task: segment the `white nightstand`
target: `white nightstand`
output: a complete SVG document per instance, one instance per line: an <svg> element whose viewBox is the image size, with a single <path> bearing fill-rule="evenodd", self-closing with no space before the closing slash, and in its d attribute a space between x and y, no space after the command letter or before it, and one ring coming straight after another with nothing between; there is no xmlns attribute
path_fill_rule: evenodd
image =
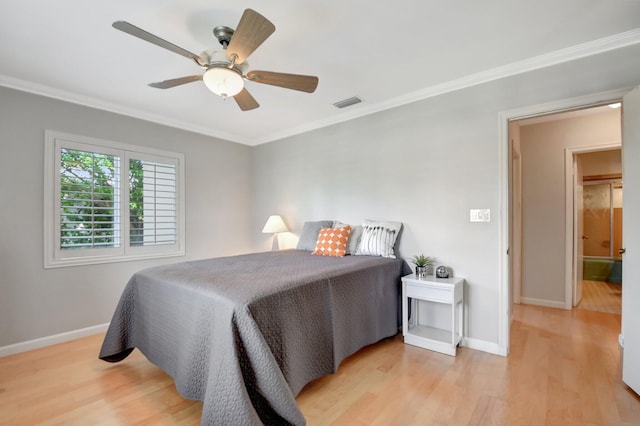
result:
<svg viewBox="0 0 640 426"><path fill-rule="evenodd" d="M402 321L404 341L406 343L454 356L456 355L456 348L463 338L463 327L464 305L463 300L464 278L438 278L431 276L418 279L412 274L402 277ZM443 330L419 323L419 300L434 302L451 305L451 330ZM411 317L409 320L409 299L411 299Z"/></svg>

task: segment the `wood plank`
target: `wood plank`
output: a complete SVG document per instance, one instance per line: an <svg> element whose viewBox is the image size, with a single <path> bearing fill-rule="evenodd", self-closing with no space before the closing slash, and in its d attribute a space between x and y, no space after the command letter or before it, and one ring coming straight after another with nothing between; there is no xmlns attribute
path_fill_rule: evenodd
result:
<svg viewBox="0 0 640 426"><path fill-rule="evenodd" d="M533 306L515 305L510 354L507 358L459 347L457 358L404 344L400 335L367 347L345 360L336 374L317 379L303 389L297 400L310 425L414 425L435 424L458 425L581 425L585 424L606 425L640 424L640 398L621 382L621 356L617 344L620 322L620 315L583 310L567 311ZM201 403L184 399L177 393L172 379L151 363L137 350L122 363L108 364L96 358L104 335L101 334L0 359L0 423L10 425L130 425L143 424L166 425L197 425L203 408Z"/></svg>
<svg viewBox="0 0 640 426"><path fill-rule="evenodd" d="M576 309L582 309L610 313L621 314L622 306L622 284L599 281L583 280L583 297Z"/></svg>

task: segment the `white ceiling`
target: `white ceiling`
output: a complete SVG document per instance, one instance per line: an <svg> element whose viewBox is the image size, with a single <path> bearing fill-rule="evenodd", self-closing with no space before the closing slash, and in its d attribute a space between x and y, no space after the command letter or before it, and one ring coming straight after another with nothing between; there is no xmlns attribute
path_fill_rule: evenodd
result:
<svg viewBox="0 0 640 426"><path fill-rule="evenodd" d="M478 83L596 53L640 43L640 2L599 0L479 1L396 0L392 2L353 0L273 0L267 1L167 0L114 0L108 1L68 0L0 0L0 85L62 99L250 145L262 143ZM202 81L161 91L146 84L202 72L191 60L111 28L112 21L125 20L194 53L220 46L211 31L218 24L235 28L245 7L254 9L276 24L276 31L249 59L250 69L317 75L320 83L314 95L250 82L246 86L262 107L242 113L233 100L224 100L208 91ZM354 96L362 98L364 102L339 111L332 103Z"/></svg>

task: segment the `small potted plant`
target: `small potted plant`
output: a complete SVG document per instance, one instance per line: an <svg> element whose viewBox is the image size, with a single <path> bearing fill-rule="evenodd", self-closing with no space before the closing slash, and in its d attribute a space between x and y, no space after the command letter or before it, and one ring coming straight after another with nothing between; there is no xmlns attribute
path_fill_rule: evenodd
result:
<svg viewBox="0 0 640 426"><path fill-rule="evenodd" d="M434 264L434 259L423 254L413 256L412 261L416 266L415 269L415 274L417 278L424 278L427 274L427 268Z"/></svg>

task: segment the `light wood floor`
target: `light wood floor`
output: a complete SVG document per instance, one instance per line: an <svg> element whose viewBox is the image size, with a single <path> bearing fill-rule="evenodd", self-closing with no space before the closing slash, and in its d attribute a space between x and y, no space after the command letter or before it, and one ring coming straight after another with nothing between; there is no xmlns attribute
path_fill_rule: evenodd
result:
<svg viewBox="0 0 640 426"><path fill-rule="evenodd" d="M540 307L519 305L514 307L510 356L506 358L461 347L456 358L403 344L400 335L364 349L344 361L337 374L321 378L308 385L298 397L299 404L310 425L640 425L640 398L621 383L621 359L616 340L620 329L620 316L583 310L566 311ZM137 351L121 363L109 364L96 359L103 335L99 335L0 359L0 425L198 425L202 403L182 399L176 392L171 378L150 363Z"/></svg>
<svg viewBox="0 0 640 426"><path fill-rule="evenodd" d="M608 282L583 280L583 298L576 308L596 311L621 314L622 289L622 285Z"/></svg>

